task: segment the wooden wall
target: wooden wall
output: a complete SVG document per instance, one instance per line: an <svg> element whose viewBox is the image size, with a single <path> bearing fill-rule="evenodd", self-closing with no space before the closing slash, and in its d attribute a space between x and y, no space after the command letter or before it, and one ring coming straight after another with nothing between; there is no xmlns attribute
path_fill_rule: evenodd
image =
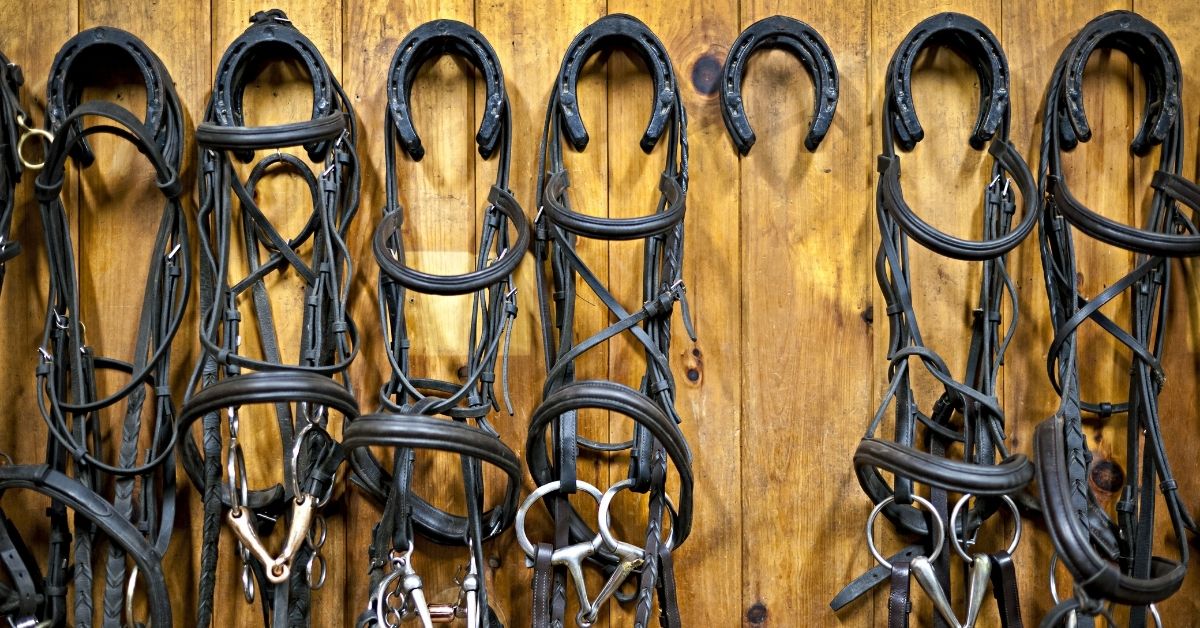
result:
<svg viewBox="0 0 1200 628"><path fill-rule="evenodd" d="M885 382L885 320L871 265L878 236L872 208L883 75L892 51L911 27L934 11L955 10L977 16L1002 38L1012 71L1013 140L1035 162L1041 98L1055 59L1075 31L1094 15L1117 8L1136 10L1161 26L1174 41L1185 68L1186 175L1195 174L1200 93L1200 20L1192 3L1179 0L985 1L577 0L558 4L520 0L289 0L278 4L319 47L358 109L364 170L362 211L350 237L356 260L352 312L367 336L353 372L362 408L372 409L385 364L378 332L369 238L382 206L384 74L397 43L416 25L441 16L474 24L493 44L504 65L515 127L512 189L532 217L537 147L549 87L568 42L586 25L609 11L639 16L663 39L674 61L690 120L691 169L685 276L699 340L694 346L679 329L673 348L684 428L695 455L697 516L692 537L676 556L687 625L883 625L887 596L877 593L834 616L826 604L842 585L872 565L860 531L871 505L857 487L849 460ZM202 117L217 59L260 5L244 0L177 2L42 0L0 12L0 49L25 68L24 102L41 120L47 72L56 49L75 32L97 25L114 25L140 36L165 60L193 124ZM446 59L427 69L415 88L416 121L429 153L423 162L398 165L409 249L420 268L459 273L468 267L477 214L494 177L494 164L478 159L472 139L484 93L457 61ZM143 224L158 217L149 168L119 142L100 142L98 165L66 187L83 251L90 340L108 353L128 355L135 315L122 291L145 259ZM965 143L977 108L977 82L962 59L944 51L925 56L913 90L928 137L905 162L905 192L926 218L953 233L975 236L988 160ZM647 157L636 147L651 84L631 57L621 52L592 63L580 91L592 143L585 153L568 155L576 202L590 214L641 215L652 207L662 149ZM823 33L837 59L843 88L833 129L813 155L800 148L812 107L812 85L793 57L775 51L754 58L746 82L747 110L760 140L749 157L738 160L721 122L717 95L720 65L740 29L772 13L797 17ZM45 433L34 404L33 373L46 273L40 225L29 176L21 187L14 234L26 252L11 263L0 312L7 418L0 427L0 448L20 463L40 460ZM1136 73L1120 54L1094 58L1086 83L1088 113L1097 137L1067 159L1074 192L1107 215L1136 220L1156 161L1132 159L1126 148L1140 114ZM1020 292L1021 327L1010 351L1001 389L1014 451L1029 452L1032 428L1056 406L1043 366L1050 331L1035 242L1019 247L1012 267ZM1172 329L1162 410L1169 451L1187 503L1200 501L1200 464L1188 447L1198 428L1197 375L1200 370L1200 293L1192 264L1183 264L1172 292ZM316 596L314 625L348 625L366 601L365 547L379 510L344 482L343 496L331 514L330 580ZM960 372L978 268L916 252L918 312L930 343ZM495 418L506 441L519 452L542 377L532 259L519 270L520 307L511 358L516 416ZM463 360L466 301L414 297L416 367L451 378ZM184 499L167 568L179 626L193 616L200 533L200 501L181 475ZM261 74L246 96L251 124L304 118L311 102L301 74L285 65ZM528 622L529 573L510 532L488 547L494 594L512 626ZM1046 572L1051 546L1043 528L1031 521L1017 556L1026 621L1035 622L1050 608ZM638 299L638 254L634 245L585 242L583 255L628 305ZM1085 357L1097 392L1124 390L1129 358L1115 344L1091 334ZM241 600L233 552L224 553L217 606L219 626L258 626L260 614ZM1084 243L1083 286L1094 294L1129 268L1132 257ZM631 346L614 342L585 363L582 374L632 381L639 360ZM423 544L416 559L431 593L447 587L465 552ZM423 456L421 487L441 503L454 505L456 466L450 457ZM295 184L271 180L260 195L273 219L285 221L307 202ZM1161 611L1174 624L1200 616L1200 579L1193 574ZM1090 428L1099 459L1123 460L1117 423ZM624 473L621 460L587 459L580 475L605 486ZM142 88L99 75L92 90L138 105ZM30 508L7 508L37 540L42 501L12 495ZM630 429L622 417L595 416L585 423L594 436L616 438ZM580 320L593 330L605 325L606 310L581 302ZM276 435L265 432L251 445L269 459L278 455ZM185 340L178 354L180 380L197 353ZM601 622L627 626L631 615L610 605ZM275 470L261 464L251 479L265 485ZM628 498L628 532L637 529L636 504ZM187 176L194 177L195 155L189 150ZM195 339L194 318L180 338ZM1108 314L1123 321L1119 303Z"/></svg>

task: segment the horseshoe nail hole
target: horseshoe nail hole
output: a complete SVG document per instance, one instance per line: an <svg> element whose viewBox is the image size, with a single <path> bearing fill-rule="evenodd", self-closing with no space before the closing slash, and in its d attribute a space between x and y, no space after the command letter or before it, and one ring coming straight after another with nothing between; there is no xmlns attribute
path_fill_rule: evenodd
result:
<svg viewBox="0 0 1200 628"><path fill-rule="evenodd" d="M469 374L469 370L467 366L463 365L465 366L460 366L457 370L457 377L460 379L466 379Z"/></svg>
<svg viewBox="0 0 1200 628"><path fill-rule="evenodd" d="M691 352L694 357L698 358L702 357L702 352L697 348L693 348Z"/></svg>
<svg viewBox="0 0 1200 628"><path fill-rule="evenodd" d="M692 68L691 78L694 87L701 94L707 96L715 94L718 88L722 71L721 63L713 54L704 54L696 61Z"/></svg>
<svg viewBox="0 0 1200 628"><path fill-rule="evenodd" d="M692 382L697 382L700 378L700 374L698 370L694 368L689 368L687 371L687 379Z"/></svg>
<svg viewBox="0 0 1200 628"><path fill-rule="evenodd" d="M761 602L756 602L746 611L746 618L749 623L755 625L760 625L766 622L768 615L767 606Z"/></svg>

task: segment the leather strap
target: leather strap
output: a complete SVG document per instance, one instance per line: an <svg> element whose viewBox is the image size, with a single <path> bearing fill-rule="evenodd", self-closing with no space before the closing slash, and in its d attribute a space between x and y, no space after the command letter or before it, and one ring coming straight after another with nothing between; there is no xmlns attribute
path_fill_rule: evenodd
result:
<svg viewBox="0 0 1200 628"><path fill-rule="evenodd" d="M889 568L881 564L878 564L847 584L829 603L831 610L838 611L879 585L887 581L891 572ZM923 545L915 544L906 547L888 558L888 562L894 564L900 561L907 563L924 552Z"/></svg>
<svg viewBox="0 0 1200 628"><path fill-rule="evenodd" d="M1002 628L1022 628L1023 624L1020 610L1017 574L1011 555L1006 551L1000 551L989 555L989 559L992 565L990 576L992 591L999 611Z"/></svg>
<svg viewBox="0 0 1200 628"><path fill-rule="evenodd" d="M551 605L552 587L554 578L551 557L553 553L553 546L546 543L540 543L536 546L537 551L533 566L534 574L531 584L533 594L531 612L533 628L549 628L553 625Z"/></svg>
<svg viewBox="0 0 1200 628"><path fill-rule="evenodd" d="M901 560L893 563L890 572L890 591L888 601L888 628L907 628L909 624L909 616L912 610L910 596L910 579L909 562Z"/></svg>

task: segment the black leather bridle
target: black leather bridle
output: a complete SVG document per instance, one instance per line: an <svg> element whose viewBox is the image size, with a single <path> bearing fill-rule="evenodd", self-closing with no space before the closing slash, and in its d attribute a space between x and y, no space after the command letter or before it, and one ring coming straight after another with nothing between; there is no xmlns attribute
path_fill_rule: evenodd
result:
<svg viewBox="0 0 1200 628"><path fill-rule="evenodd" d="M552 89L540 150L535 252L539 265L538 282L543 344L547 373L542 402L531 420L525 454L529 470L555 522L555 542L535 545L525 540L525 549L535 567L533 622L536 627L562 621L565 610L565 578L560 566L570 571L582 604L576 622L584 626L594 621L605 596L619 594L608 588L591 601L582 582L582 560L595 561L610 573L609 586L617 586L634 571L641 570L636 601L635 626L649 623L656 588L663 625L679 625L671 552L679 548L691 529L691 458L674 405L675 387L669 364L670 320L675 301L683 299L682 263L687 167L686 118L673 68L663 44L640 20L618 13L600 19L583 30L569 46ZM580 115L576 86L585 61L599 51L617 46L628 47L644 61L653 79L652 113L640 146L648 153L665 135L669 143L659 187L662 194L654 213L634 218L604 218L574 211L569 195L569 180L563 158L563 135L577 151L585 149L589 138ZM566 499L584 484L576 478L576 462L580 448L600 452L630 451L629 480L610 487L608 493L625 489L650 493L646 542L642 548L598 536ZM632 312L623 307L575 251L578 236L604 240L644 240L643 306ZM606 381L575 381L575 362L585 352L623 334L643 350L647 367L638 390ZM577 435L578 411L604 408L635 420L634 440L622 443L597 443ZM611 313L612 325L588 338L575 338L576 279L580 278ZM672 512L664 491L669 457L680 479L680 494L669 540L661 539L664 512ZM527 499L518 516L518 536L524 537L523 514L533 503ZM547 452L545 432L549 431L554 457ZM693 337L685 305L685 324Z"/></svg>
<svg viewBox="0 0 1200 628"><path fill-rule="evenodd" d="M122 587L123 603L131 604L134 586L141 582L146 592L149 626L156 628L173 626L172 611L159 551L146 538L142 531L116 510L113 505L80 482L46 465L24 465L0 464L0 495L12 490L28 490L50 498L56 509L70 509L76 514L75 527L88 526L92 535L102 534L121 555L132 560L136 568L128 583ZM57 570L52 567L47 574L43 575L34 556L11 521L0 511L0 559L11 580L12 591L0 590L0 613L15 626L40 626L44 623L55 627L66 626L65 591L66 568L59 584L51 579ZM117 609L115 616L106 602L104 626L133 626L132 608ZM52 543L70 544L70 532L52 531ZM81 607L74 608L76 625L90 625L91 615L81 615Z"/></svg>
<svg viewBox="0 0 1200 628"><path fill-rule="evenodd" d="M1074 617L1079 626L1106 612L1107 603L1130 605L1130 626L1145 626L1149 607L1178 591L1186 574L1189 551L1187 535L1197 529L1177 491L1162 436L1157 398L1165 382L1161 359L1167 324L1171 258L1200 255L1200 238L1193 219L1200 206L1200 187L1180 176L1183 160L1181 73L1179 59L1168 37L1155 25L1133 12L1115 11L1093 18L1072 40L1060 56L1046 94L1039 188L1044 203L1040 230L1041 254L1054 331L1047 362L1050 380L1062 398L1057 413L1039 425L1034 435L1041 505L1057 556L1075 580L1075 595L1054 607L1042 626L1060 625ZM1140 68L1146 87L1143 117L1130 149L1135 156L1147 156L1158 145L1160 163L1151 183L1154 191L1143 227L1132 227L1102 216L1082 204L1069 190L1061 154L1092 138L1081 91L1086 62L1096 50L1121 50ZM1082 400L1079 385L1089 372L1078 363L1076 330L1089 321L1130 350L1132 365L1127 399L1115 402ZM1096 499L1088 480L1092 455L1082 426L1086 415L1102 422L1120 413L1127 415L1126 479L1113 521ZM1076 281L1075 232L1135 254L1133 269L1091 298L1081 295ZM1180 557L1176 560L1153 555L1158 484ZM1106 316L1099 309L1127 292L1132 315L1127 328ZM1187 205L1193 217L1186 216L1177 203Z"/></svg>
<svg viewBox="0 0 1200 628"><path fill-rule="evenodd" d="M373 238L373 251L380 268L378 298L391 375L380 391L380 411L349 423L344 434L357 484L385 507L370 549L371 602L358 621L359 626L393 626L411 614L428 624L431 616L464 616L470 627L502 625L489 604L485 584L483 544L509 528L515 515L521 476L518 456L500 440L487 415L500 408L494 390L495 368L501 345L517 312L512 274L528 249L530 234L527 216L508 190L512 135L511 113L502 70L495 52L482 34L465 23L438 19L419 26L398 45L388 72L388 113L384 119L387 203ZM476 140L482 157L498 156L497 176L484 211L474 270L462 275L432 275L407 266L401 230L406 210L400 204L396 165L397 143L414 161L424 157L424 148L412 122L410 102L411 89L421 67L445 55L461 57L479 71L486 87L486 100ZM409 291L437 295L473 295L465 378L459 383L412 375L406 303ZM428 604L412 560L413 531L439 543L468 546L471 555L458 604ZM414 449L433 449L461 454L467 516L454 515L434 507L412 491ZM503 470L508 480L502 503L485 512L481 461ZM392 469L388 471L372 456L369 447L392 448ZM387 603L391 598L404 601L400 609Z"/></svg>
<svg viewBox="0 0 1200 628"><path fill-rule="evenodd" d="M103 612L105 625L121 625L137 578L145 579L152 593L165 589L160 569L142 566L165 553L172 533L175 506L174 423L175 409L169 384L171 345L182 321L191 286L189 237L181 199L183 188L178 178L183 146L183 117L171 78L160 59L135 36L115 28L87 29L70 39L55 56L47 88L47 144L44 166L34 185L41 212L50 277L48 303L37 371L39 410L49 429L46 465L58 472L72 471L79 487L53 479L59 489L75 491L75 507L67 500L54 498L49 512L52 534L48 557L46 616L57 622L65 621L68 562L73 573L75 621L87 622L93 613L93 550L96 534L116 528L97 524L96 519L114 514L132 527L152 552L139 548L138 572L126 576L130 538L109 546L104 574ZM69 157L85 169L95 161L87 137L96 134L117 135L135 145L152 166L165 202L152 247L131 362L99 355L87 344L81 308L78 263L72 241L71 222L60 198ZM81 58L115 52L130 58L145 80L147 105L143 119L116 103L92 100L81 102L82 90L76 65ZM124 419L119 437L103 435L101 416L107 408L124 405ZM96 375L104 370L124 374L124 381L114 393L101 393ZM80 488L99 493L112 479L111 509L85 511L103 497L82 494ZM98 454L105 439L119 443L116 463L104 461ZM67 507L75 508L73 548ZM159 619L169 621L169 609L163 616L160 601L152 602ZM84 127L86 119L99 119L101 123Z"/></svg>
<svg viewBox="0 0 1200 628"><path fill-rule="evenodd" d="M24 170L24 158L21 153L23 134L31 132L29 115L20 104L19 91L24 82L24 75L20 66L12 62L0 51L0 289L2 289L6 263L21 253L21 245L9 238L15 204L15 191Z"/></svg>
<svg viewBox="0 0 1200 628"><path fill-rule="evenodd" d="M969 556L962 548L1001 504L1008 504L1020 523L1012 497L1024 489L1035 473L1027 457L1007 450L1004 414L995 390L999 369L1017 323L1016 290L1006 268L1006 255L1030 234L1037 220L1036 186L1026 163L1009 140L1009 82L1007 62L998 40L986 26L965 14L943 13L925 19L908 34L889 62L883 108L883 154L879 157L876 208L881 238L876 260L876 276L888 308L888 384L883 399L855 453L854 462L860 485L876 506L867 525L868 541L875 516L882 513L901 531L924 539L886 560L871 546L881 564L854 581L830 603L836 610L888 578L892 583L889 626L908 626L909 573L916 576L936 607L935 626L959 624L949 603L950 551L940 551L947 535L970 570L968 624L978 616L989 578L1004 626L1021 625L1012 556L1017 540L1005 551ZM969 141L979 151L988 143L994 165L983 199L982 240L966 240L942 232L923 220L903 198L899 157L895 147L910 151L925 135L912 103L911 76L918 53L939 44L959 52L978 72L981 90L980 112ZM961 380L955 377L935 350L925 345L913 307L913 286L909 250L912 241L945 258L982 262L980 292L971 326L967 368ZM910 363L916 359L944 390L929 410L923 410L910 383ZM889 439L876 436L890 408L894 409L894 436ZM930 486L928 501L914 493L914 482ZM961 517L955 516L971 497L979 498ZM1012 318L1006 327L1001 326L1006 301ZM1023 208L1018 222L1015 192L1019 192ZM961 494L952 514L949 493ZM893 473L894 482L889 485L880 471Z"/></svg>
<svg viewBox="0 0 1200 628"><path fill-rule="evenodd" d="M349 420L359 413L346 373L357 351L357 331L346 310L352 268L344 236L358 208L359 172L355 115L349 100L314 44L279 9L252 15L249 27L227 49L219 62L209 105L195 135L200 149L200 339L203 354L192 374L178 425L181 456L191 481L203 492L204 521L197 623L202 627L211 624L221 512L236 533L243 566L242 583L247 601L253 601L256 587L262 591L264 622L277 626L308 625L311 588L323 585L326 560L319 554L326 528L319 510L331 497L344 449L327 430L331 411ZM269 126L245 127L242 100L250 68L281 53L293 56L306 68L314 89L312 119ZM282 484L251 491L246 480L246 458L237 439L242 405L268 404L274 411L282 443ZM298 234L289 238L279 233L258 206L270 202L255 193L260 180L280 171L305 182L311 194L311 216ZM304 309L297 364L283 362L266 278L276 273L293 273L304 280ZM240 327L247 301L260 344L261 359L242 355ZM283 548L273 555L261 541L279 520L287 520L288 532ZM237 277L229 257L236 233L241 234L248 272ZM257 161L244 182L234 169L232 158L250 164L259 150L275 150ZM307 162L277 149L301 145L320 170L315 174ZM227 470L222 481L222 417L228 424ZM190 426L202 421L203 453L196 445Z"/></svg>

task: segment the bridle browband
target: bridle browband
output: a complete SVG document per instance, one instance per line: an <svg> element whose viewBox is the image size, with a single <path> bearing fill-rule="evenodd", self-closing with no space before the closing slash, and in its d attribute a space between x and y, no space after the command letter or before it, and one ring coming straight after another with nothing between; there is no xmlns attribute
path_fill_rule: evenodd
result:
<svg viewBox="0 0 1200 628"><path fill-rule="evenodd" d="M888 65L883 115L883 153L880 157L876 209L881 238L876 260L876 275L888 309L888 385L883 399L855 453L854 464L861 487L877 506L866 524L869 544L876 515L883 514L901 531L925 538L923 545L910 546L887 561L871 546L881 564L854 581L830 603L836 610L887 579L889 570L893 598L905 601L889 607L889 625L908 625L909 574L914 575L935 604L937 625L958 625L949 601L950 551L940 552L945 536L971 570L967 624L978 616L989 578L1004 627L1021 625L1012 557L1020 534L1007 551L970 556L962 549L959 539L973 539L982 523L1006 503L1019 521L1014 500L1033 478L1034 468L1023 454L1010 454L1005 444L1005 420L996 389L1000 364L1017 325L1016 288L1006 269L1006 255L1029 235L1037 219L1036 186L1027 165L1009 139L1009 71L999 41L983 23L960 13L942 13L924 20L908 33ZM942 44L960 53L978 72L981 89L980 110L969 143L977 151L990 141L989 153L993 158L991 181L984 194L981 240L966 240L942 232L920 218L903 197L897 146L910 151L925 135L914 108L910 76L920 51ZM940 256L982 263L980 293L972 323L966 371L961 381L954 377L939 354L925 345L915 314L909 248L912 240ZM910 384L910 362L916 358L944 389L929 411L923 410ZM894 408L895 426L892 440L875 436L890 408ZM1023 209L1021 220L1013 225L1017 205L1011 187L1020 193ZM928 501L914 493L914 482L930 486ZM1006 330L1000 329L1006 300L1013 316ZM923 451L917 448L918 424L923 425ZM952 514L948 493L961 494ZM880 472L894 474L890 486ZM963 510L973 496L978 503ZM959 443L962 453L950 452Z"/></svg>
<svg viewBox="0 0 1200 628"><path fill-rule="evenodd" d="M331 499L344 449L327 430L331 411L350 421L359 414L346 372L358 349L358 332L346 309L353 270L345 237L360 202L356 120L350 101L313 43L279 10L255 13L248 28L227 49L219 62L211 100L196 134L200 155L200 207L197 221L201 246L200 335L202 354L189 381L185 405L177 425L181 456L192 483L203 492L204 520L197 624L208 627L212 619L221 513L236 534L242 565L241 585L248 603L261 588L264 623L279 626L308 625L310 591L323 585L327 566L321 553L326 527L319 509ZM309 120L257 127L245 126L242 100L250 69L261 59L276 59L280 53L292 56L306 67L313 89L313 112ZM250 489L246 477L246 458L239 441L241 406L258 404L273 408L282 441L282 483L263 489ZM307 185L312 205L311 216L297 235L284 237L258 206L269 201L255 190L263 179L278 173L290 174ZM303 322L297 363L283 362L266 278L275 273L293 273L304 281ZM241 326L244 302L250 301L262 358L241 354ZM278 521L286 521L288 533L282 549L273 554L262 541ZM247 273L237 278L231 262L234 234L241 232ZM315 174L308 162L278 149L301 146L320 170ZM234 168L233 159L255 164L244 181ZM202 422L203 451L197 446L190 426ZM226 418L229 440L224 447L220 419ZM222 448L227 448L227 471L221 472ZM254 163L256 150L272 151Z"/></svg>
<svg viewBox="0 0 1200 628"><path fill-rule="evenodd" d="M48 427L46 467L65 474L70 469L77 483L44 474L17 486L51 491L51 542L48 549L45 616L56 622L65 621L68 570L73 571L74 589L73 614L77 621L89 621L93 613L93 549L97 532L126 535L108 547L102 608L106 624L130 621L133 586L141 578L153 595L166 593L161 569L155 565L169 545L175 514L174 403L169 385L171 344L182 322L191 286L189 237L181 199L183 190L179 179L183 141L183 113L170 76L159 58L136 37L116 28L88 29L71 38L55 56L47 86L47 130L40 135L48 142L34 190L40 206L50 276L48 304L40 347L41 361L36 371L41 414ZM131 361L96 354L86 340L80 296L80 280L70 221L60 197L69 158L85 169L95 161L87 137L97 134L115 135L133 143L154 169L154 181L165 201L152 246ZM112 101L81 100L83 90L74 67L82 57L114 53L130 58L140 70L146 86L147 108L143 119ZM124 402L124 419L119 436L106 436L101 430L103 410ZM104 370L124 374L126 379L116 391L105 394L99 390L97 374ZM99 452L104 439L119 443L116 463L104 461ZM101 525L96 519L114 515L132 529L141 547L116 525ZM170 611L158 600L151 600L152 620L170 622ZM135 552L137 570L127 576L126 554ZM75 509L73 549L67 513L67 507ZM111 504L98 494L112 480ZM70 500L55 495L55 490L74 492ZM101 120L99 124L84 126L85 119ZM98 502L109 507L103 511L94 509Z"/></svg>
<svg viewBox="0 0 1200 628"><path fill-rule="evenodd" d="M512 122L502 68L496 54L483 35L466 23L439 19L418 26L398 45L388 72L388 114L384 117L387 202L371 242L379 269L378 298L391 375L379 392L380 411L349 423L344 434L357 484L383 505L383 516L374 531L370 554L370 600L358 626L396 626L411 614L428 625L431 615L463 616L471 628L501 626L497 613L489 605L484 575L486 565L483 544L506 530L514 519L520 488L519 457L500 440L487 415L500 408L494 389L496 364L502 338L509 338L517 307L511 276L529 247L529 222L508 188L511 157ZM463 58L479 71L486 88L486 102L476 139L481 157L498 156L497 174L484 211L474 270L457 276L433 275L408 267L401 228L406 210L400 205L396 158L397 143L415 161L426 154L412 121L409 95L420 68L445 55ZM459 383L412 375L406 303L408 291L436 295L473 295L465 378ZM430 604L412 559L414 531L441 544L468 546L470 558L457 604ZM412 488L415 449L431 449L460 454L467 515L444 512L417 495ZM482 461L503 470L508 482L501 504L484 511ZM392 449L392 467L389 472L372 454L369 447ZM505 368L504 399L511 415ZM404 601L399 609L387 603L390 598Z"/></svg>
<svg viewBox="0 0 1200 628"><path fill-rule="evenodd" d="M1075 595L1056 606L1042 624L1047 626L1107 612L1106 603L1131 605L1130 626L1145 626L1148 608L1177 592L1185 577L1189 553L1187 532L1197 528L1178 495L1162 437L1157 399L1166 378L1160 361L1166 332L1171 258L1200 255L1200 240L1193 219L1184 215L1177 202L1200 211L1200 188L1180 176L1183 160L1181 77L1179 60L1167 36L1156 26L1135 13L1117 10L1092 19L1072 40L1060 57L1046 94L1039 188L1044 204L1040 230L1041 254L1054 331L1047 364L1051 382L1062 397L1057 413L1036 427L1035 443L1041 504L1056 554L1075 580ZM1130 151L1144 157L1159 145L1159 167L1152 180L1154 191L1144 228L1114 222L1084 206L1069 192L1061 154L1092 138L1082 99L1083 71L1089 57L1097 50L1119 50L1140 68L1146 86L1144 113ZM1130 350L1132 363L1128 399L1117 403L1082 400L1075 331L1089 320ZM1100 505L1088 482L1088 468L1092 458L1082 426L1085 413L1102 421L1115 414L1127 414L1127 483L1122 489L1115 523ZM1073 231L1136 254L1133 269L1090 299L1079 295ZM1161 490L1179 553L1178 561L1154 555L1156 482ZM1099 308L1128 292L1132 315L1128 329L1101 313Z"/></svg>
<svg viewBox="0 0 1200 628"><path fill-rule="evenodd" d="M625 600L618 590L626 578L640 570L634 625L647 626L657 589L661 622L670 627L680 623L671 555L687 537L692 509L690 452L678 426L679 418L674 406L675 387L669 364L670 320L675 301L683 299L682 260L687 168L686 117L673 68L663 44L640 20L616 13L602 18L585 28L569 45L552 88L539 154L538 205L534 251L541 270L536 273L547 373L542 402L531 419L525 454L530 473L556 525L553 543L528 544L525 550L534 568L534 626L547 626L564 620L567 570L581 603L575 623L586 626L595 620L607 596ZM589 138L580 113L576 87L584 64L595 53L618 46L628 48L645 62L653 83L650 119L639 145L648 154L665 135L669 143L660 184L661 197L653 214L631 218L607 218L574 211L569 196L570 185L563 157L563 138L577 150L584 150ZM650 494L644 547L616 541L601 522L601 533L592 530L566 498L582 488L603 504L599 490L576 479L576 463L580 448L601 452L630 451L629 479L608 488L608 501L621 489ZM644 240L643 307L632 312L625 309L582 259L575 249L577 238ZM575 381L575 361L586 352L620 335L635 340L646 356L646 370L638 390L604 381ZM634 440L623 443L601 443L582 438L577 431L578 411L588 408L611 409L635 420ZM613 324L587 339L575 338L576 277L580 278L611 313ZM664 512L675 513L665 494L668 456L674 463L682 487L669 542L661 538ZM592 600L583 581L583 561L599 563L608 573L608 585ZM531 497L518 510L518 538L524 538L524 515L537 499ZM553 457L546 451L545 432L551 433ZM684 301L685 324L694 339Z"/></svg>

